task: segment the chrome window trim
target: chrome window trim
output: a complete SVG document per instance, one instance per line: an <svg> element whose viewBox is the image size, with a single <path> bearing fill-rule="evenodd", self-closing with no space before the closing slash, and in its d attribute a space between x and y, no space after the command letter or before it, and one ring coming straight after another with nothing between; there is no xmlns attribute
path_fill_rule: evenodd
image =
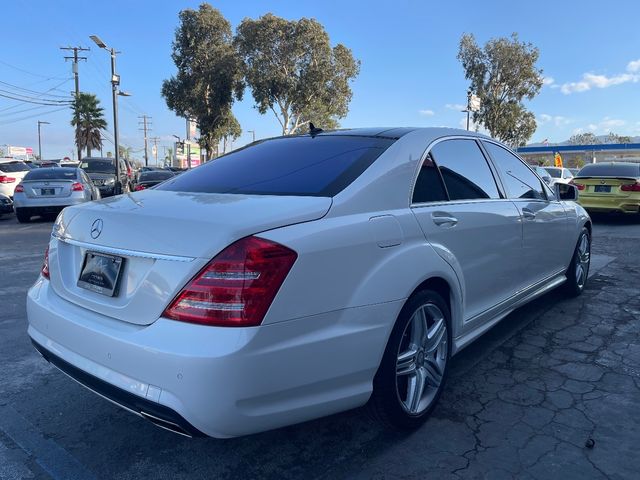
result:
<svg viewBox="0 0 640 480"><path fill-rule="evenodd" d="M51 236L61 242L87 249L92 251L115 255L129 257L148 258L156 260L183 262L192 262L196 258L183 256L151 253L119 248L109 247L76 240L70 238L56 233L52 233Z"/></svg>
<svg viewBox="0 0 640 480"><path fill-rule="evenodd" d="M474 201L500 201L509 200L506 197L506 190L503 191L500 177L496 178L497 173L490 157L488 157L482 145L478 145L478 141L482 141L486 137L469 135L450 135L437 138L428 144L420 159L414 172L413 179L409 193L408 202L410 208L419 205L423 206L430 205L460 203L468 203ZM427 158L434 146L444 141L457 139L470 140L476 142L481 153L485 158L488 167L494 179L499 194L504 196L504 198L494 199L490 198L486 199L444 200L429 202L413 202L413 196L418 177L424 162ZM439 168L435 158L436 168ZM446 192L446 183L444 186Z"/></svg>

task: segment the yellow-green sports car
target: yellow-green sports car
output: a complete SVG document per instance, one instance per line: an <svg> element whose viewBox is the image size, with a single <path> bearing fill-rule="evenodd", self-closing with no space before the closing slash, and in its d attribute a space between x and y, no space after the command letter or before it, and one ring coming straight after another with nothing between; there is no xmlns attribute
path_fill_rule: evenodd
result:
<svg viewBox="0 0 640 480"><path fill-rule="evenodd" d="M640 213L640 163L605 162L591 164L584 166L573 179L571 183L579 189L579 197L578 201L586 210L594 212L607 212Z"/></svg>

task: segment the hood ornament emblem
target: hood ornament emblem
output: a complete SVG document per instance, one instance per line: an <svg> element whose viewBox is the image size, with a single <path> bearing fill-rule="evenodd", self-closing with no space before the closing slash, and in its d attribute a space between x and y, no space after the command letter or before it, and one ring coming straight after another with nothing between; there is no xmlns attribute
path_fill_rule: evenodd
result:
<svg viewBox="0 0 640 480"><path fill-rule="evenodd" d="M90 232L91 236L93 239L97 239L100 235L102 233L103 227L103 220L101 219L97 219L92 223Z"/></svg>

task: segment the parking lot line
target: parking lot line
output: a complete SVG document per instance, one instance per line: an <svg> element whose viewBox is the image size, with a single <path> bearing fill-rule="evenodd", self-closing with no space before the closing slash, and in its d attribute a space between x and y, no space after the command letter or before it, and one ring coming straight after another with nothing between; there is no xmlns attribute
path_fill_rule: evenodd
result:
<svg viewBox="0 0 640 480"><path fill-rule="evenodd" d="M74 457L52 440L44 438L37 428L33 425L12 407L8 405L0 405L0 429L28 455L33 456L38 465L55 480L92 480L97 478L90 472Z"/></svg>

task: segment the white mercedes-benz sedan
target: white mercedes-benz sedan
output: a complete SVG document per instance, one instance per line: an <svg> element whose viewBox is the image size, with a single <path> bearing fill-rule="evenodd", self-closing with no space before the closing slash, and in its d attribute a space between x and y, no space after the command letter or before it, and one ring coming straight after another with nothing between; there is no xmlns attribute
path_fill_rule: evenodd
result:
<svg viewBox="0 0 640 480"><path fill-rule="evenodd" d="M576 202L576 188L568 184L552 190L508 148L487 137L461 130L434 128L375 128L321 132L261 140L171 179L155 188L66 208L55 222L41 274L27 295L28 332L36 349L51 363L92 391L164 428L187 435L207 435L220 438L244 435L301 422L368 404L376 417L393 428L416 428L428 417L443 390L451 357L515 309L561 284L569 296L583 292L590 264L591 220Z"/></svg>

